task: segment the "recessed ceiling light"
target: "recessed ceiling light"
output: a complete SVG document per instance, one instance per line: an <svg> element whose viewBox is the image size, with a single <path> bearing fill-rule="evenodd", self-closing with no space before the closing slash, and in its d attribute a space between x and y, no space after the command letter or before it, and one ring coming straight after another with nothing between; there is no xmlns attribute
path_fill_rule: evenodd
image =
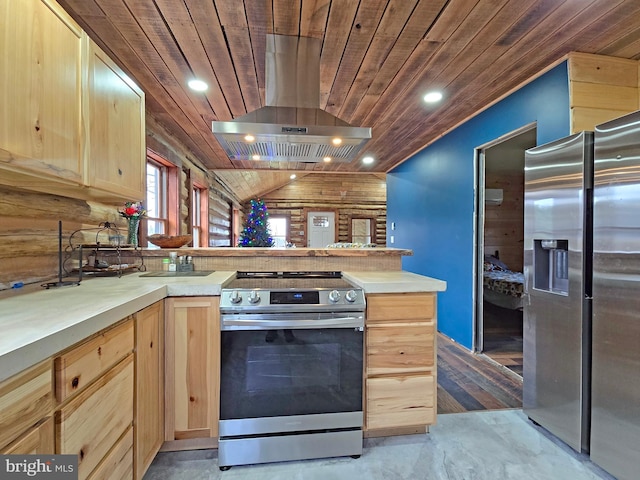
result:
<svg viewBox="0 0 640 480"><path fill-rule="evenodd" d="M193 90L198 91L205 91L208 89L208 85L203 81L197 79L193 79L188 82L188 86Z"/></svg>
<svg viewBox="0 0 640 480"><path fill-rule="evenodd" d="M337 146L341 144L342 143L342 139L337 137L332 139L332 143Z"/></svg>
<svg viewBox="0 0 640 480"><path fill-rule="evenodd" d="M260 160L260 156L261 155L256 154L252 155L252 160Z"/></svg>
<svg viewBox="0 0 640 480"><path fill-rule="evenodd" d="M291 174L290 177L291 181L292 180L296 178L296 174Z"/></svg>
<svg viewBox="0 0 640 480"><path fill-rule="evenodd" d="M244 139L248 142L252 142L257 138L250 134L246 135L245 134Z"/></svg>
<svg viewBox="0 0 640 480"><path fill-rule="evenodd" d="M374 158L370 156L367 156L363 158L362 161L364 164L370 164L374 162Z"/></svg>
<svg viewBox="0 0 640 480"><path fill-rule="evenodd" d="M329 156L323 158L324 163L325 162L328 163L332 161L331 157L327 157Z"/></svg>
<svg viewBox="0 0 640 480"><path fill-rule="evenodd" d="M443 98L443 94L440 92L436 91L432 91L423 96L423 100L427 103L434 103L439 101Z"/></svg>

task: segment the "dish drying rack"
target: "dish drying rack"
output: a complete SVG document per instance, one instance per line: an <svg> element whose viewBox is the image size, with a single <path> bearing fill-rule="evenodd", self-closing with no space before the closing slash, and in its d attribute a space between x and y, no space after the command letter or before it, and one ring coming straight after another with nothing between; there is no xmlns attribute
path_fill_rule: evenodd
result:
<svg viewBox="0 0 640 480"><path fill-rule="evenodd" d="M101 222L98 227L79 229L73 232L69 237L68 244L65 248L65 258L63 264L64 272L68 275L78 275L78 283L85 275L96 276L120 276L124 273L135 271L146 271L140 247L124 243L126 236L119 230L115 224L108 222Z"/></svg>

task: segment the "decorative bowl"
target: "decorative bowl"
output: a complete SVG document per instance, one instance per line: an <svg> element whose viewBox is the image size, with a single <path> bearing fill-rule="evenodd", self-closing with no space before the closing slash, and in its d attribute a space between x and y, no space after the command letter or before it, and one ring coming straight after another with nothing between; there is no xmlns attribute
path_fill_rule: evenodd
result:
<svg viewBox="0 0 640 480"><path fill-rule="evenodd" d="M161 234L155 234L147 237L148 241L153 244L161 248L179 248L189 243L192 239L192 235L186 235L172 236Z"/></svg>

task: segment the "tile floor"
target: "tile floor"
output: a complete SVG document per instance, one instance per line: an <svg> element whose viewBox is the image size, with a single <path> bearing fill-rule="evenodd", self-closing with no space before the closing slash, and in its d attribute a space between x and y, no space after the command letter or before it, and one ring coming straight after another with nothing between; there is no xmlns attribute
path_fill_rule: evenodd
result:
<svg viewBox="0 0 640 480"><path fill-rule="evenodd" d="M587 456L577 454L540 428L533 425L519 409L509 410L471 412L438 416L438 424L432 427L430 434L366 439L361 459L337 458L234 467L222 473L217 467L217 450L159 453L145 476L144 480L167 480L171 479L200 480L234 479L253 480L479 480L613 480L610 476L589 461Z"/></svg>

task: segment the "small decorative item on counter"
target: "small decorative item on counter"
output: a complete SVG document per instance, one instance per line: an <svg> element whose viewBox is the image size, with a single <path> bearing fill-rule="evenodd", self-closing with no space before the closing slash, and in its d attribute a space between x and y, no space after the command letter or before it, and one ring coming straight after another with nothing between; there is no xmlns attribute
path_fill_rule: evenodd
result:
<svg viewBox="0 0 640 480"><path fill-rule="evenodd" d="M124 207L119 212L121 216L127 219L128 223L127 243L137 248L138 246L138 232L140 219L146 215L146 211L140 202L126 202Z"/></svg>
<svg viewBox="0 0 640 480"><path fill-rule="evenodd" d="M167 271L169 270L170 260L169 258L164 258L162 261L163 271Z"/></svg>
<svg viewBox="0 0 640 480"><path fill-rule="evenodd" d="M159 234L154 234L147 237L147 240L151 243L161 248L179 248L191 242L193 237L190 235L182 235L174 236Z"/></svg>
<svg viewBox="0 0 640 480"><path fill-rule="evenodd" d="M168 269L169 271L173 272L177 271L177 253L175 252L170 252L170 255Z"/></svg>

